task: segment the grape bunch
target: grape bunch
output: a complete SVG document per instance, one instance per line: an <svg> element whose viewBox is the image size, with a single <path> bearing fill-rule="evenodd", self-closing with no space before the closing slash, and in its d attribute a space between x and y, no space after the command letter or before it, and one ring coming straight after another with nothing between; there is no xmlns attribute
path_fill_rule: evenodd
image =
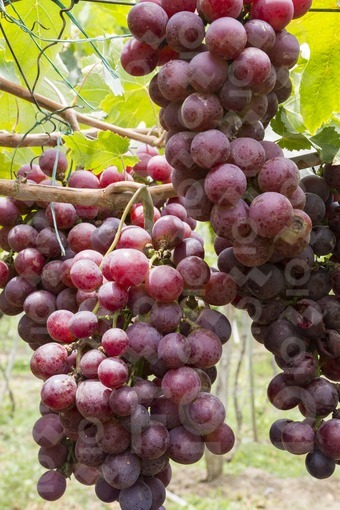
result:
<svg viewBox="0 0 340 510"><path fill-rule="evenodd" d="M299 54L299 42L284 29L292 18L302 16L310 6L310 2L274 1L254 1L249 8L240 1L229 2L201 1L178 5L168 2L140 2L128 13L128 24L133 37L124 47L121 54L121 62L126 71L133 75L148 74L159 64L160 70L152 77L149 88L150 96L160 108L160 121L167 133L165 155L168 162L173 168L172 183L188 214L197 221L209 221L216 234L232 243L235 256L242 263L256 266L268 262L275 252L290 252L285 256L293 256L305 247L310 231L310 221L299 209L304 193L298 188L299 172L297 166L285 157L278 146L263 140L265 128L276 113L279 103L287 99L291 91L289 68L296 64ZM155 52L154 66L149 67L147 58L143 59L142 48Z"/></svg>
<svg viewBox="0 0 340 510"><path fill-rule="evenodd" d="M232 303L238 308L246 311L252 319L252 334L274 357L280 371L268 385L268 400L278 409L285 411L298 407L302 417L301 421L278 419L270 428L270 440L277 448L296 455L306 454L306 469L314 478L323 479L332 475L339 460L339 408L340 354L339 348L340 332L339 312L340 308L339 265L339 221L340 207L338 201L340 166L325 165L321 172L323 176L311 173L301 179L299 189L302 194L301 211L309 222L309 235L305 247L292 243L291 250L296 252L293 257L288 256L289 252L276 250L269 261L263 264L241 264L232 246L226 246L226 239L216 237L215 248L218 254L218 268L230 274L238 286L237 299Z"/></svg>
<svg viewBox="0 0 340 510"><path fill-rule="evenodd" d="M98 498L105 503L119 501L122 510L156 510L164 508L165 490L171 479L171 461L186 464L196 463L203 455L206 447L215 454L225 454L234 446L234 433L225 422L225 407L210 391L217 374L216 366L222 354L222 346L230 339L231 327L227 318L209 305L232 303L236 296L237 286L230 276L210 268L204 260L204 240L192 230L195 226L179 199L171 199L150 211L155 220L151 231L145 230L147 209L138 203L129 213L129 225L124 222L128 210L120 217L109 211L62 203L22 203L9 198L0 198L1 247L7 254L0 263L0 282L3 289L0 299L0 310L9 315L23 314L18 323L19 336L34 350L30 364L32 373L43 382L41 392L40 417L33 427L33 438L39 446L38 462L47 470L38 481L37 489L40 497L52 502L65 494L67 478L72 476L82 484L93 485ZM135 174L156 182L168 179L172 170L164 157L154 153L151 147L140 146L140 161L123 176L110 166L99 176L81 168L70 175L68 182L72 187L99 189L122 179L131 180ZM44 183L55 165L57 150L51 149L42 154L38 165L21 168L18 175ZM64 180L67 163L60 152L57 176Z"/></svg>
<svg viewBox="0 0 340 510"><path fill-rule="evenodd" d="M132 37L121 52L121 62L124 69L133 76L147 75L159 67L159 71L152 78L149 89L152 100L161 107L160 122L168 132L168 140L177 133L193 132L197 133L217 129L227 136L251 137L261 141L264 136L264 129L276 113L278 106L290 96L292 84L289 78L289 69L296 64L300 50L298 40L284 29L290 21L305 14L311 5L311 0L256 0L249 5L244 5L242 0L227 1L205 0L181 2L161 1L149 2L140 1L128 14L128 24ZM222 153L213 157L213 165L225 161L223 146L226 140L220 135L220 144L216 142ZM193 165L208 168L195 160L200 158L194 149L191 161L183 161L188 172ZM216 147L211 147L211 155ZM210 139L206 138L207 147Z"/></svg>
<svg viewBox="0 0 340 510"><path fill-rule="evenodd" d="M339 459L340 423L338 386L340 354L338 350L339 336L339 166L325 165L319 175L311 174L300 180L298 168L275 143L264 140L265 128L276 114L279 104L290 96L292 87L288 70L297 63L300 43L285 29L291 20L304 15L311 6L311 1L273 0L255 0L246 6L240 1L200 0L179 5L160 0L156 2L139 2L128 14L128 24L133 37L122 49L121 62L125 70L133 75L146 75L160 66L150 83L150 96L160 108L160 122L167 133L165 155L173 169L172 184L187 212L197 221L209 221L216 235L215 245L220 273L231 276L237 287L237 295L232 303L249 314L253 321L251 334L272 353L281 371L268 386L268 398L276 408L286 410L298 406L303 416L302 422L280 420L271 427L270 437L274 445L293 454L306 454L307 471L316 478L324 478L332 474Z"/></svg>

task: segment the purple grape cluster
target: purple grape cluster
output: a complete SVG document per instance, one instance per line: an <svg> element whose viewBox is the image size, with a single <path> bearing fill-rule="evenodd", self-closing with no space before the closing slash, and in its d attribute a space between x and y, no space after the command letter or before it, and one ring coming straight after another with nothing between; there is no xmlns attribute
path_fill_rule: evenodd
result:
<svg viewBox="0 0 340 510"><path fill-rule="evenodd" d="M306 469L315 478L323 479L332 475L339 460L340 424L338 383L340 379L340 335L339 236L340 207L338 202L340 166L325 165L322 170L323 176L312 173L301 179L300 188L304 195L304 215L310 218L311 228L308 244L293 257L287 257L286 253L275 253L270 262L250 268L241 264L235 255L232 247L225 247L225 239L217 238L214 244L218 254L218 268L231 274L238 286L238 294L234 306L246 310L253 321L251 329L253 337L273 354L280 371L270 382L267 393L269 401L278 409L286 411L297 407L303 416L301 421L278 419L270 428L270 439L274 446L295 455L306 455Z"/></svg>
<svg viewBox="0 0 340 510"><path fill-rule="evenodd" d="M151 232L145 231L143 206L137 204L131 211L129 224L124 224L114 213L96 208L77 208L70 204L54 203L53 210L58 230L54 229L51 203L23 203L3 197L0 201L1 247L9 254L0 262L1 312L10 315L23 314L19 321L18 334L34 351L30 364L32 373L42 382L40 411L42 415L34 425L33 438L39 446L39 462L47 470L38 481L38 494L47 501L55 501L66 491L66 479L71 476L84 485L94 485L97 497L105 503L119 501L122 510L152 510L162 509L166 490L171 478L170 460L184 464L196 463L202 456L206 447L216 454L225 454L234 446L234 433L225 422L225 407L210 391L217 374L216 365L222 356L222 346L230 339L231 327L227 318L209 306L230 303L236 298L237 285L229 275L211 269L204 260L204 241L193 229L196 224L178 199L171 199L155 208L155 221ZM134 170L124 176L111 167L98 176L87 170L76 170L69 178L69 186L95 189L142 172L152 164L158 182L161 168L173 171L164 157L152 153L151 148L143 146L139 149L140 159ZM19 176L41 179L41 167L19 170ZM48 151L39 158L45 162L52 152Z"/></svg>
<svg viewBox="0 0 340 510"><path fill-rule="evenodd" d="M312 476L323 478L331 475L340 457L336 446L340 444L338 403L339 359L339 247L339 167L325 164L320 175L311 174L300 180L298 168L275 143L264 140L265 128L277 112L278 104L286 100L292 91L288 70L296 64L299 54L299 42L284 29L292 18L302 16L310 7L311 1L255 0L245 8L242 1L199 0L194 6L184 6L176 12L167 13L167 2L160 0L157 7L142 1L130 10L128 21L133 38L123 49L120 61L127 72L135 75L137 62L144 75L160 66L150 83L150 96L160 108L160 122L167 133L165 155L173 170L172 183L181 203L193 219L200 221L209 221L216 235L215 245L220 273L232 278L237 285L237 295L232 304L247 312L253 320L252 335L274 355L281 371L268 386L268 398L273 405L283 410L299 406L304 421L294 423L288 420L278 420L269 433L273 444L294 454L307 454L306 467ZM157 24L152 14L153 10L163 14L163 28L152 42L149 34ZM136 56L133 48L148 44L154 56L151 68L141 52ZM324 419L332 413L331 420Z"/></svg>
<svg viewBox="0 0 340 510"><path fill-rule="evenodd" d="M298 40L283 29L294 16L298 17L309 7L306 3L286 1L272 3L273 10L268 18L266 2L253 2L250 13L240 2L201 1L168 10L168 2L140 2L129 11L128 24L134 38L125 45L121 54L122 66L131 74L136 74L135 65L142 65L144 75L152 71L139 53L136 59L132 49L134 45L146 45L158 52L169 46L177 55L170 55L167 62L161 61L159 72L152 77L149 88L150 96L160 108L160 121L167 133L165 156L172 168L172 183L188 214L197 221L209 221L216 234L230 242L237 260L248 267L267 263L277 253L293 257L307 245L311 227L309 218L298 209L303 208L304 194L299 187L299 170L291 160L284 158L282 150L274 143L263 141L265 128L277 112L278 104L289 97L291 90L289 70L297 61L300 49Z"/></svg>

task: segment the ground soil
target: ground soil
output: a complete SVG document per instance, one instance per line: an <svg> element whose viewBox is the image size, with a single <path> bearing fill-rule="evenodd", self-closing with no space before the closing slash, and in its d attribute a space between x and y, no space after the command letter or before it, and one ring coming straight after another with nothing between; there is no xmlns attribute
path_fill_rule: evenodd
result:
<svg viewBox="0 0 340 510"><path fill-rule="evenodd" d="M340 479L316 480L310 477L281 479L262 470L249 467L240 476L224 475L215 481L207 483L202 479L202 471L188 466L183 470L177 470L174 474L171 485L172 489L176 490L176 494L185 500L187 496L192 495L210 497L214 498L214 494L239 504L238 508L249 510L263 509L268 510L313 510L320 507L329 510L340 510Z"/></svg>

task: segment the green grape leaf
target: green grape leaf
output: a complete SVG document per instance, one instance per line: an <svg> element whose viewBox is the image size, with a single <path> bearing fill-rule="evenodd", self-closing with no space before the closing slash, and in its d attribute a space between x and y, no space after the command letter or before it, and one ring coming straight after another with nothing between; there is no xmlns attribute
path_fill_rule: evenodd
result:
<svg viewBox="0 0 340 510"><path fill-rule="evenodd" d="M313 146L316 148L320 155L322 162L326 162L330 163L339 158L340 152L340 132L334 127L326 127L318 133L309 139Z"/></svg>
<svg viewBox="0 0 340 510"><path fill-rule="evenodd" d="M313 0L312 8L315 9L336 9L336 8L340 9L340 4L339 0Z"/></svg>
<svg viewBox="0 0 340 510"><path fill-rule="evenodd" d="M340 76L339 69L340 65L339 38L339 20L337 15L333 13L320 13L312 12L290 24L289 29L298 39L300 44L307 43L310 51L310 57L302 75L300 90L300 104L303 121L308 131L313 135L325 124L329 122L335 112L340 112Z"/></svg>
<svg viewBox="0 0 340 510"><path fill-rule="evenodd" d="M127 166L133 166L138 160L137 156L125 155L129 149L129 139L118 135L110 131L99 132L97 140L90 140L81 133L77 132L71 135L67 135L63 137L67 148L71 150L70 157L73 159L76 166L80 166L86 169L90 169L97 174L112 164L116 166L121 173Z"/></svg>
<svg viewBox="0 0 340 510"><path fill-rule="evenodd" d="M278 145L282 148L284 148L291 151L296 150L303 150L310 149L311 145L310 141L303 134L296 131L290 122L287 116L285 109L281 107L275 117L271 122L271 126L275 133L279 134L282 138L278 141Z"/></svg>
<svg viewBox="0 0 340 510"><path fill-rule="evenodd" d="M13 149L7 148L0 153L0 178L5 179L15 179L16 173L23 164L28 164L41 153L41 147L23 147L18 149Z"/></svg>
<svg viewBox="0 0 340 510"><path fill-rule="evenodd" d="M7 6L6 10L9 15L18 20L18 24L9 22L5 19L2 23L4 31L11 45L10 49L7 44L5 58L11 61L15 60L10 50L12 49L20 65L21 70L27 80L32 84L37 75L39 68L40 76L51 76L51 65L43 55L39 62L38 58L41 48L45 48L49 43L40 39L45 38L52 39L58 37L62 24L62 20L59 14L60 8L49 0L37 0L34 2L18 2L12 5ZM54 63L57 55L61 49L57 44L47 49L46 54ZM64 37L69 35L69 23L67 20L66 29L63 35ZM32 37L27 30L27 28L35 34L36 38ZM24 24L23 29L18 25Z"/></svg>
<svg viewBox="0 0 340 510"><path fill-rule="evenodd" d="M135 78L127 75L122 80L124 91L124 96L115 96L111 93L106 96L100 104L100 108L108 114L107 121L123 127L137 127L142 121L148 126L158 125L158 114L159 108L151 102L148 92L148 85L150 77Z"/></svg>

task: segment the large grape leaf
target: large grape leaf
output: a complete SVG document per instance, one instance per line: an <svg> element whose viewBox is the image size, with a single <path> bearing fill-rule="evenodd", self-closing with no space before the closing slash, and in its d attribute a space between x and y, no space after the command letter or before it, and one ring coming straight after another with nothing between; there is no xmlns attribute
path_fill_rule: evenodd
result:
<svg viewBox="0 0 340 510"><path fill-rule="evenodd" d="M340 4L339 0L313 0L312 7L314 9L336 9L336 8L340 9Z"/></svg>
<svg viewBox="0 0 340 510"><path fill-rule="evenodd" d="M142 121L148 126L158 125L158 107L152 103L148 93L148 85L150 78L139 78L129 77L129 79L123 81L124 92L124 96L114 96L110 92L100 104L100 108L108 114L107 121L123 127L137 127Z"/></svg>
<svg viewBox="0 0 340 510"><path fill-rule="evenodd" d="M13 60L12 50L27 81L32 85L37 75L38 70L37 63L40 52L39 45L41 49L50 44L38 38L45 38L52 39L57 37L62 25L62 21L59 13L61 9L50 0L36 0L33 2L17 2L11 6L6 7L7 13L21 23L37 36L36 43L28 31L21 28L18 24L7 22L7 18L2 22L3 28L10 43L11 48L6 44L6 59ZM40 61L40 76L50 76L51 70L51 66L44 56ZM60 50L60 45L56 44L46 51L46 55L54 62L57 54ZM67 20L64 37L69 35L69 23Z"/></svg>
<svg viewBox="0 0 340 510"><path fill-rule="evenodd" d="M329 122L335 113L340 112L340 75L339 71L340 61L339 15L336 13L312 12L290 24L288 29L296 35L300 43L308 43L310 51L310 57L303 71L299 92L301 112L304 124L309 132L314 135L321 126Z"/></svg>
<svg viewBox="0 0 340 510"><path fill-rule="evenodd" d="M115 4L111 5L102 5L96 2L95 3L87 2L80 2L73 7L73 14L79 21L83 27L86 27L86 32L89 37L96 37L111 34L122 34L127 32L127 15L131 6L128 2L127 5L119 5ZM90 45L86 43L84 47L82 44L82 48L87 54L90 50Z"/></svg>
<svg viewBox="0 0 340 510"><path fill-rule="evenodd" d="M99 132L97 140L90 140L80 132L76 132L72 135L68 135L63 137L67 148L71 151L70 155L76 166L80 166L94 171L94 173L99 173L110 165L116 165L119 171L123 171L126 166L132 166L138 161L137 157L126 155L126 153L129 149L129 139L118 135L109 131Z"/></svg>
<svg viewBox="0 0 340 510"><path fill-rule="evenodd" d="M152 76L134 77L125 72L120 63L120 54L123 44L121 40L115 40L111 42L109 49L111 59L116 62L116 71L120 78L124 91L124 95L118 97L111 93L106 96L100 104L100 108L108 114L107 121L123 127L136 127L142 122L147 126L153 126L158 124L158 117L159 107L154 104L151 100L148 91L148 86Z"/></svg>

